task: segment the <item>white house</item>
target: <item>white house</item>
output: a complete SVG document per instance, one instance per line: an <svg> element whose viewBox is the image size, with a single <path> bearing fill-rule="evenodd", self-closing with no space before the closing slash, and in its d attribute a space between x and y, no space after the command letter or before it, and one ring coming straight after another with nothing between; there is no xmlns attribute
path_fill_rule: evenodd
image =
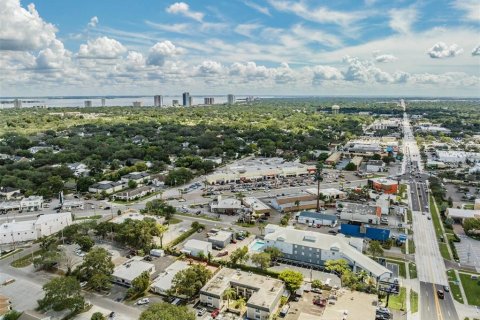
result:
<svg viewBox="0 0 480 320"><path fill-rule="evenodd" d="M206 257L210 253L212 252L212 243L205 241L198 240L194 239L189 239L184 245L182 250L180 251L189 255L198 257L200 254Z"/></svg>
<svg viewBox="0 0 480 320"><path fill-rule="evenodd" d="M33 211L37 211L42 209L43 203L43 197L41 196L30 196L27 198L23 198L20 202L20 209L22 210Z"/></svg>
<svg viewBox="0 0 480 320"><path fill-rule="evenodd" d="M67 226L72 224L72 216L70 212L40 215L36 220L22 221L6 223L0 225L0 244L7 244L31 241L36 240L44 236L48 236L60 231Z"/></svg>
<svg viewBox="0 0 480 320"><path fill-rule="evenodd" d="M151 263L145 262L142 257L133 257L133 258L118 266L114 270L112 275L113 279L112 281L118 284L130 287L133 280L139 276L145 271L152 275L155 271L155 265Z"/></svg>
<svg viewBox="0 0 480 320"><path fill-rule="evenodd" d="M176 274L181 271L187 269L190 265L184 261L178 260L166 268L164 272L160 273L153 281L151 288L152 291L159 294L167 294L168 290L172 287L172 281Z"/></svg>

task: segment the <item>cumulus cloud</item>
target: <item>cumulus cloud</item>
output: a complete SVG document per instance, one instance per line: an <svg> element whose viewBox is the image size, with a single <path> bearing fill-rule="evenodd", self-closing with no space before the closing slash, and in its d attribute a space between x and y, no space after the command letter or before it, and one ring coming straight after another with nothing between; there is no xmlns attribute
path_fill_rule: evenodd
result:
<svg viewBox="0 0 480 320"><path fill-rule="evenodd" d="M373 53L374 59L375 61L381 63L387 63L395 61L398 59L397 57L391 54L380 54L379 52L375 52Z"/></svg>
<svg viewBox="0 0 480 320"><path fill-rule="evenodd" d="M115 59L119 58L122 54L126 52L126 48L122 44L116 40L103 36L105 37L100 37L92 41L91 40L87 41L87 44L81 44L78 52L77 57L83 59Z"/></svg>
<svg viewBox="0 0 480 320"><path fill-rule="evenodd" d="M41 70L52 69L59 69L67 67L67 65L71 60L71 52L65 49L63 43L58 40L54 40L54 42L47 48L40 51L36 59L36 68Z"/></svg>
<svg viewBox="0 0 480 320"><path fill-rule="evenodd" d="M348 64L347 70L343 74L345 80L350 81L356 81L368 83L388 83L394 81L393 77L388 73L375 66L373 63L359 59L360 58L347 56L344 58L344 62Z"/></svg>
<svg viewBox="0 0 480 320"><path fill-rule="evenodd" d="M99 20L97 16L95 16L91 18L88 24L88 27L96 27L99 22Z"/></svg>
<svg viewBox="0 0 480 320"><path fill-rule="evenodd" d="M135 70L139 70L145 67L146 63L146 60L142 53L135 51L129 51L127 56L125 60L125 63L127 70L133 71Z"/></svg>
<svg viewBox="0 0 480 320"><path fill-rule="evenodd" d="M149 53L147 59L147 64L154 66L163 66L165 62L165 58L183 53L181 49L176 47L172 42L168 41L164 41L162 42L157 42L154 46L150 48Z"/></svg>
<svg viewBox="0 0 480 320"><path fill-rule="evenodd" d="M417 10L413 7L408 8L400 9L393 9L389 11L390 20L389 24L390 28L397 32L407 34L405 33L410 33L412 24L417 20Z"/></svg>
<svg viewBox="0 0 480 320"><path fill-rule="evenodd" d="M250 62L242 63L238 62L234 63L230 66L229 74L231 75L244 77L248 79L264 79L269 78L270 73L267 67L263 66L258 66L255 62L249 61Z"/></svg>
<svg viewBox="0 0 480 320"><path fill-rule="evenodd" d="M313 84L317 84L321 83L326 80L341 80L344 78L342 72L336 68L334 67L322 65L317 65L312 68L313 75L312 80Z"/></svg>
<svg viewBox="0 0 480 320"><path fill-rule="evenodd" d="M275 68L273 71L273 78L276 84L284 84L293 82L297 81L295 71L291 69L287 62L282 62L279 68Z"/></svg>
<svg viewBox="0 0 480 320"><path fill-rule="evenodd" d="M462 53L463 49L459 47L458 46L457 44L453 44L449 46L443 42L439 42L429 49L427 53L431 58L440 59L445 58L454 57Z"/></svg>
<svg viewBox="0 0 480 320"><path fill-rule="evenodd" d="M173 4L166 8L166 12L173 14L179 14L197 21L202 22L204 15L203 13L199 12L191 11L189 6L187 3L183 2L177 2Z"/></svg>
<svg viewBox="0 0 480 320"><path fill-rule="evenodd" d="M473 49L471 53L473 57L474 56L480 56L480 45L479 45Z"/></svg>
<svg viewBox="0 0 480 320"><path fill-rule="evenodd" d="M204 77L218 75L223 73L224 72L224 68L221 63L214 61L210 60L206 60L201 63L201 64L194 68L194 75Z"/></svg>
<svg viewBox="0 0 480 320"><path fill-rule="evenodd" d="M41 49L46 47L56 39L56 34L57 29L51 24L44 21L39 15L35 8L34 4L29 4L26 10L21 6L19 0L2 0L0 3L0 50L5 50L24 51Z"/></svg>

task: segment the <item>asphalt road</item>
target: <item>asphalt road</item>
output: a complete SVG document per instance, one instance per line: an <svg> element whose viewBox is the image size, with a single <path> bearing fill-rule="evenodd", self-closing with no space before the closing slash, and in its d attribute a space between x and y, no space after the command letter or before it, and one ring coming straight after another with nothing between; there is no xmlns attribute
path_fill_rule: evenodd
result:
<svg viewBox="0 0 480 320"><path fill-rule="evenodd" d="M445 299L439 299L437 292L438 289L443 289L443 285L448 285L445 264L440 252L434 227L429 208L428 177L423 171L419 149L414 138L409 121L405 112L404 117L404 172L403 179L408 182L409 188L409 199L410 207L412 211L413 221L414 240L416 249L415 258L420 283L419 304L421 319L434 320L458 320L459 318L453 301L450 293L445 293Z"/></svg>

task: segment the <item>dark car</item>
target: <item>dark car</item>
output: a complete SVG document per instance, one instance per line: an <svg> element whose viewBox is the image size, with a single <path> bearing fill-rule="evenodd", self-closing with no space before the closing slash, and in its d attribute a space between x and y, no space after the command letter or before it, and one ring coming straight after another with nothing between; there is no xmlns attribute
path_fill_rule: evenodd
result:
<svg viewBox="0 0 480 320"><path fill-rule="evenodd" d="M110 210L112 208L108 206L103 209L105 210Z"/></svg>
<svg viewBox="0 0 480 320"><path fill-rule="evenodd" d="M329 230L328 233L334 235L338 234L337 233L337 231L333 230Z"/></svg>
<svg viewBox="0 0 480 320"><path fill-rule="evenodd" d="M437 295L440 299L444 299L444 297L445 295L443 290L437 290Z"/></svg>

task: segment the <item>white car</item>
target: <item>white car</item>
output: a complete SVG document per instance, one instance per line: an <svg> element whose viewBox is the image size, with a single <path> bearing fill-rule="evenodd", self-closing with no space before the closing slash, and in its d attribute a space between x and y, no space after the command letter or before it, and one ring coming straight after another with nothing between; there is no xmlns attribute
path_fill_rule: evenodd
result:
<svg viewBox="0 0 480 320"><path fill-rule="evenodd" d="M149 304L150 300L149 302L149 298L144 298L139 300L138 300L136 304L138 305L142 305Z"/></svg>

